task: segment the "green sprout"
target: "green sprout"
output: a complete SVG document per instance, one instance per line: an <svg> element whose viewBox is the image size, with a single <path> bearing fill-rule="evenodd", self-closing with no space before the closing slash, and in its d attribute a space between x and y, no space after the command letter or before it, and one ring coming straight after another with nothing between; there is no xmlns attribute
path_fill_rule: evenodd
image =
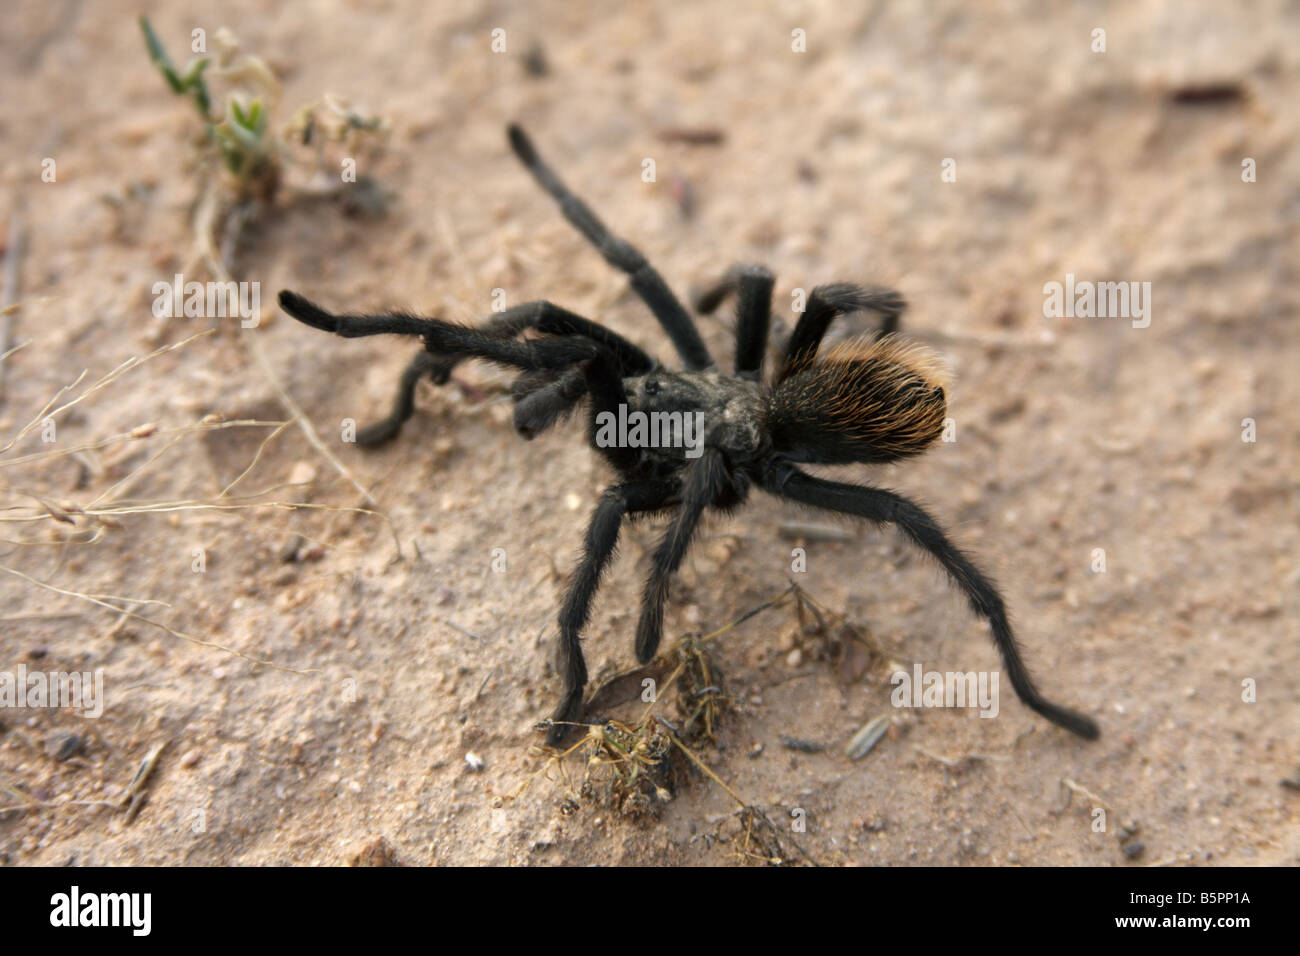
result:
<svg viewBox="0 0 1300 956"><path fill-rule="evenodd" d="M139 22L151 60L161 73L175 94L192 96L202 118L211 125L211 99L202 75L212 62L206 56L191 62L183 74L178 73L166 49L154 31L146 15L140 15Z"/></svg>
<svg viewBox="0 0 1300 956"><path fill-rule="evenodd" d="M327 94L297 111L285 132L271 129L271 114L279 98L279 84L269 67L259 58L241 51L236 37L227 29L216 31L214 55L194 58L180 71L145 15L138 18L148 56L174 94L191 99L203 123L202 151L205 158L203 190L192 218L201 256L217 276L229 274L242 231L270 208L283 187L302 197L337 200L345 214L382 216L389 196L370 175L340 177L338 158L326 155L342 149L355 171L355 156L371 141L384 141L389 127L382 117L358 114L343 99ZM209 84L215 80L223 85L219 93ZM226 177L212 175L224 167ZM214 108L214 102L224 103L224 109Z"/></svg>
<svg viewBox="0 0 1300 956"><path fill-rule="evenodd" d="M212 113L212 97L203 74L213 61L206 56L190 61L183 73L178 71L147 17L141 14L139 21L150 58L174 93L192 98L199 113L206 125L209 141L215 142L226 167L246 191L257 183L275 183L278 179L272 154L272 144L266 135L267 113L260 98L254 98L246 107L234 93L229 96L224 119L219 119Z"/></svg>

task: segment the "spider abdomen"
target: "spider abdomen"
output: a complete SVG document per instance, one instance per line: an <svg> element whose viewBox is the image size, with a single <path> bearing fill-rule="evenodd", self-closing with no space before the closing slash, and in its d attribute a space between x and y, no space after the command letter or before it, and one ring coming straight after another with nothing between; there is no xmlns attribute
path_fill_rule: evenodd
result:
<svg viewBox="0 0 1300 956"><path fill-rule="evenodd" d="M830 351L819 361L781 381L769 395L765 416L774 448L793 460L832 464L890 462L919 454L940 437L946 414L943 369L933 352L889 338L869 343L850 343Z"/></svg>

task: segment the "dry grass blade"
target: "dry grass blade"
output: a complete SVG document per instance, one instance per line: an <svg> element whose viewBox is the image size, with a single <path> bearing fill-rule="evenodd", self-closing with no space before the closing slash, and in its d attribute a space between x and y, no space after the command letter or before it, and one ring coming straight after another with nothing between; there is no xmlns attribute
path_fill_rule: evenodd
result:
<svg viewBox="0 0 1300 956"><path fill-rule="evenodd" d="M70 385L64 386L56 394L28 424L22 428L14 438L0 448L0 453L8 451L45 421L77 405L93 394L103 389L129 371L161 355L177 350L198 339L211 334L211 330L205 330L178 342L163 346L141 357L133 356L102 377L74 399L62 405L54 406L64 395L76 388L88 373L84 370Z"/></svg>
<svg viewBox="0 0 1300 956"><path fill-rule="evenodd" d="M58 594L87 602L119 613L157 628L172 636L182 639L196 645L220 650L251 663L303 676L315 674L317 670L303 670L252 657L221 643L203 640L194 636L174 629L162 623L135 613L128 608L119 606L90 594L64 589L35 579L17 570L1 565L0 570L24 580L33 585ZM162 603L145 600L132 599L134 603Z"/></svg>

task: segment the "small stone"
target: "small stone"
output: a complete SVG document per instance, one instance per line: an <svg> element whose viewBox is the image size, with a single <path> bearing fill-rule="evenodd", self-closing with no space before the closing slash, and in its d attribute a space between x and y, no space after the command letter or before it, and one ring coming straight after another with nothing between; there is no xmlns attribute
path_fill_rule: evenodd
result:
<svg viewBox="0 0 1300 956"><path fill-rule="evenodd" d="M282 562L296 562L299 558L299 553L305 542L302 536L298 535L294 535L282 548L279 555Z"/></svg>
<svg viewBox="0 0 1300 956"><path fill-rule="evenodd" d="M1141 829L1140 823L1132 818L1122 822L1117 831L1118 838L1121 842L1126 841L1137 835Z"/></svg>
<svg viewBox="0 0 1300 956"><path fill-rule="evenodd" d="M179 762L179 766L184 769L190 769L199 763L202 757L202 752L196 748L192 748L185 753L181 758Z"/></svg>
<svg viewBox="0 0 1300 956"><path fill-rule="evenodd" d="M485 766L485 762L478 754L473 751L468 751L465 756L465 761L469 769L473 772L480 772Z"/></svg>
<svg viewBox="0 0 1300 956"><path fill-rule="evenodd" d="M85 739L73 733L61 732L52 735L46 742L44 748L46 755L57 762L63 762L83 752L85 744Z"/></svg>
<svg viewBox="0 0 1300 956"><path fill-rule="evenodd" d="M308 485L314 482L317 475L317 471L314 465L307 461L298 461L292 466L289 477L289 483L296 485Z"/></svg>

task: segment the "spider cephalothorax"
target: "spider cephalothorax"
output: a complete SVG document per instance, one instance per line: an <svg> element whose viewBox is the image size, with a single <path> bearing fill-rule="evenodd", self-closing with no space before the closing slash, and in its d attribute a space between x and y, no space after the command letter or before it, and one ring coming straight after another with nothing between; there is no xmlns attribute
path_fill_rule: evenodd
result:
<svg viewBox="0 0 1300 956"><path fill-rule="evenodd" d="M334 315L289 290L280 293L281 308L306 324L347 337L391 333L419 336L425 344L404 373L390 417L358 433L358 444L374 445L392 438L412 413L415 386L422 376L444 384L458 361L473 356L521 371L512 388L517 431L531 439L586 400L589 441L620 476L602 495L588 524L583 553L560 610L557 663L564 682L564 694L550 724L548 742L555 745L582 716L587 671L579 640L600 578L612 558L623 521L661 512L672 516L651 561L636 637L636 654L645 664L659 647L669 580L679 566L706 510L730 510L743 502L753 487L802 504L898 526L914 544L931 554L989 625L1012 685L1024 703L1053 722L1089 740L1100 733L1092 719L1042 698L1028 675L997 589L919 505L889 490L816 478L796 464L884 463L917 455L940 436L947 408L940 366L931 352L893 337L905 304L898 292L837 283L812 290L771 380L763 381L774 277L762 266L737 266L697 299L697 310L710 313L731 293L738 298L734 375L718 371L692 320L660 276L634 247L613 235L540 159L521 128L507 131L513 151L608 262L629 275L632 286L663 326L686 368L674 373L614 331L542 300L508 309L477 328L404 313ZM823 337L835 317L858 311L873 311L882 317L880 335L818 353Z"/></svg>

